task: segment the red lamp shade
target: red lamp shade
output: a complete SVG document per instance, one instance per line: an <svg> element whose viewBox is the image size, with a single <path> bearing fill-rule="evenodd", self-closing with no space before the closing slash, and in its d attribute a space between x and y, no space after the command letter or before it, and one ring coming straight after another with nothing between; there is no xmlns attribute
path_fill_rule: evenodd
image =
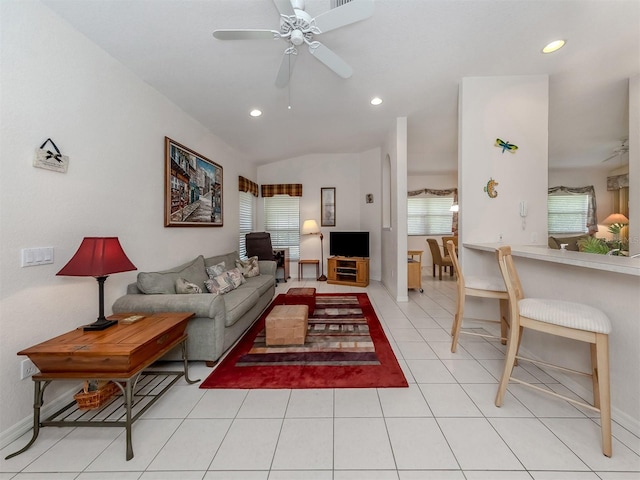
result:
<svg viewBox="0 0 640 480"><path fill-rule="evenodd" d="M85 237L74 256L68 262L57 274L63 276L94 276L98 282L99 290L99 315L96 321L82 328L86 331L103 330L117 324L117 320L107 320L104 314L104 284L109 274L135 270L137 269L128 258L124 252L117 237Z"/></svg>
<svg viewBox="0 0 640 480"><path fill-rule="evenodd" d="M85 237L82 242L76 253L62 269L56 274L64 276L87 276L100 277L107 276L114 273L136 270L136 268L128 258L124 252L117 237Z"/></svg>

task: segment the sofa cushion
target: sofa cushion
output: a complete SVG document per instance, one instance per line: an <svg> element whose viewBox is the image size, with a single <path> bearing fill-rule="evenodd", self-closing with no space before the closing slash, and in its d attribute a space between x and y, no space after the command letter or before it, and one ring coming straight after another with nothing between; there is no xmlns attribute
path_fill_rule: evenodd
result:
<svg viewBox="0 0 640 480"><path fill-rule="evenodd" d="M243 289L247 288L250 289L257 289L260 295L262 295L269 291L270 288L272 288L274 281L274 277L271 275L262 274L255 277L246 278L246 283L238 288Z"/></svg>
<svg viewBox="0 0 640 480"><path fill-rule="evenodd" d="M259 297L258 291L250 288L240 288L229 292L224 295L225 307L226 311L225 326L228 327L234 324L246 313L257 304Z"/></svg>
<svg viewBox="0 0 640 480"><path fill-rule="evenodd" d="M226 269L230 269L235 267L235 263L238 258L239 260L239 255L237 251L234 251L229 253L205 258L205 267L213 266L218 264L224 262L226 266Z"/></svg>
<svg viewBox="0 0 640 480"><path fill-rule="evenodd" d="M564 237L559 237L549 236L548 240L548 244L549 248L557 249L561 249L561 244L567 244L566 249L573 251L579 251L578 242L582 239L587 238L591 235L585 234L581 235L572 236Z"/></svg>
<svg viewBox="0 0 640 480"><path fill-rule="evenodd" d="M176 290L175 286L177 278L182 278L189 282L194 284L204 290L205 286L204 282L208 278L206 272L204 258L203 256L199 256L190 262L174 269L157 272L140 272L137 276L137 284L140 291L146 294L175 294Z"/></svg>

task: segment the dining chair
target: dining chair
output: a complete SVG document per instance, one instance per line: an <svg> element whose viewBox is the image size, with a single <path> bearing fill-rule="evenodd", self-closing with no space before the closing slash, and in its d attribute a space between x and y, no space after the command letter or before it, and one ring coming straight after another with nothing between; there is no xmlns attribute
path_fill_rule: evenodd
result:
<svg viewBox="0 0 640 480"><path fill-rule="evenodd" d="M439 267L439 279L442 280L442 272L443 266L446 269L448 266L450 269L450 275L453 276L453 265L449 256L443 256L441 253L440 247L435 239L429 238L428 237L427 242L431 252L432 260L432 269L433 277L435 277L436 265Z"/></svg>
<svg viewBox="0 0 640 480"><path fill-rule="evenodd" d="M445 252L447 248L446 246L448 242L448 241L452 241L454 244L457 252L458 246L458 236L443 236L442 238L442 242Z"/></svg>
<svg viewBox="0 0 640 480"><path fill-rule="evenodd" d="M505 362L495 401L497 408L502 405L505 393L510 381L524 385L583 407L599 412L603 454L608 457L612 456L611 416L609 366L609 334L611 330L611 321L604 312L585 304L545 298L525 298L509 245L497 249L498 263L508 292L511 325ZM528 329L588 343L590 347L591 361L591 373L582 372L524 357L518 355L524 329ZM585 403L513 377L512 373L515 359L591 377L593 392L593 405Z"/></svg>
<svg viewBox="0 0 640 480"><path fill-rule="evenodd" d="M451 352L456 353L460 333L488 338L500 339L502 344L506 344L508 328L508 293L502 278L498 276L464 276L458 259L454 242L450 239L446 244L456 275L457 289L457 304L451 333L452 337ZM499 299L500 320L486 320L474 319L474 321L480 322L501 323L501 336L462 330L465 301L467 296Z"/></svg>

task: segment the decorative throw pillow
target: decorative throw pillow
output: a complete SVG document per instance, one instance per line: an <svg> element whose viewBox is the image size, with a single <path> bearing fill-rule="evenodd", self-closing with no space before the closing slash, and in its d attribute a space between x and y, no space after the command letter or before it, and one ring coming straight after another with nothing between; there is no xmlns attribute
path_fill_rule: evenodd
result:
<svg viewBox="0 0 640 480"><path fill-rule="evenodd" d="M226 272L226 273L230 278L234 286L234 288L238 288L241 285L246 282L245 278L241 272L239 268L235 268Z"/></svg>
<svg viewBox="0 0 640 480"><path fill-rule="evenodd" d="M240 270L244 277L248 278L260 275L258 259L257 255L244 260L238 259L235 263Z"/></svg>
<svg viewBox="0 0 640 480"><path fill-rule="evenodd" d="M197 285L193 283L189 282L183 278L179 277L176 281L175 287L177 294L198 294L202 293L202 289Z"/></svg>
<svg viewBox="0 0 640 480"><path fill-rule="evenodd" d="M208 275L210 279L212 279L220 275L226 271L226 265L224 261L214 265L210 266L206 268L207 275Z"/></svg>
<svg viewBox="0 0 640 480"><path fill-rule="evenodd" d="M235 288L234 284L231 278L226 271L225 272L217 276L206 281L205 280L205 284L210 293L223 294L229 292Z"/></svg>

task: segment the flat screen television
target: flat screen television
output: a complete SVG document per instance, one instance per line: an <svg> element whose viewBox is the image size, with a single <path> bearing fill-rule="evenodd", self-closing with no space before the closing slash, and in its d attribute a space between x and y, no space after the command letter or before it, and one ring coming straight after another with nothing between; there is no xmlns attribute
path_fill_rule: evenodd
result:
<svg viewBox="0 0 640 480"><path fill-rule="evenodd" d="M342 232L330 231L330 256L356 257L369 257L369 232Z"/></svg>

